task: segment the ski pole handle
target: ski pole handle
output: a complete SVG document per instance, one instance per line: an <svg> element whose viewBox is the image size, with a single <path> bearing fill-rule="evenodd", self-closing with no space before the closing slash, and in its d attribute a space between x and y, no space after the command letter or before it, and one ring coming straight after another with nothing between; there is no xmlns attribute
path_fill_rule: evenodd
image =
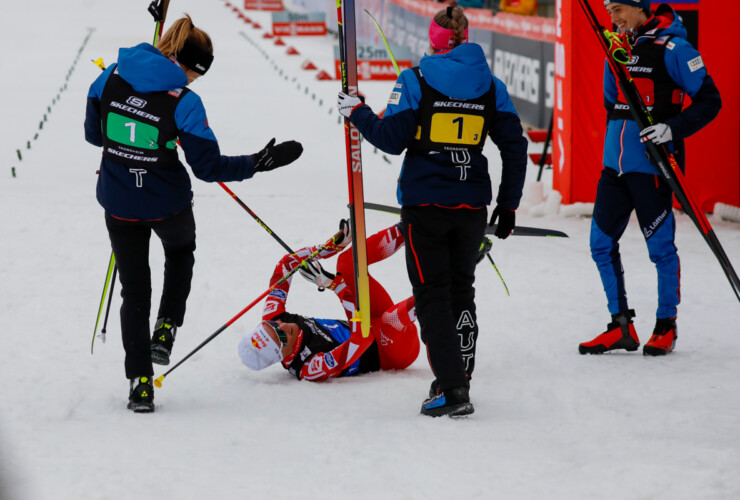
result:
<svg viewBox="0 0 740 500"><path fill-rule="evenodd" d="M603 33L608 43L608 52L615 61L621 64L627 64L631 58L631 47L627 38L627 35L604 30Z"/></svg>

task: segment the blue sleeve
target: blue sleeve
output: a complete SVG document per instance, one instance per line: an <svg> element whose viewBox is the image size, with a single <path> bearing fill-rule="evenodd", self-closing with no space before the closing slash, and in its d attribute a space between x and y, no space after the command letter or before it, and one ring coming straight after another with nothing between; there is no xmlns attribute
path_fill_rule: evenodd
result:
<svg viewBox="0 0 740 500"><path fill-rule="evenodd" d="M607 121L609 120L615 104L617 101L618 92L616 80L607 60L605 60L604 74L603 79L604 105L607 112Z"/></svg>
<svg viewBox="0 0 740 500"><path fill-rule="evenodd" d="M681 113L665 121L670 127L674 139L681 139L691 136L709 123L717 116L722 105L720 94L713 81L707 72L700 54L689 43L682 39L672 39L666 48L664 60L669 74L679 87L683 89L693 100Z"/></svg>
<svg viewBox="0 0 740 500"><path fill-rule="evenodd" d="M394 86L383 119L379 118L367 105L358 106L351 114L351 120L367 141L389 154L401 154L407 147L415 135L417 126L416 113L421 95L421 91L418 80L412 70L405 70L401 74Z"/></svg>
<svg viewBox="0 0 740 500"><path fill-rule="evenodd" d="M513 210L518 208L526 175L528 143L524 136L520 120L509 95L505 83L493 76L496 95L496 112L488 135L499 149L502 161L502 173L497 200L497 204L507 209Z"/></svg>
<svg viewBox="0 0 740 500"><path fill-rule="evenodd" d="M252 155L234 156L222 156L215 135L208 124L205 110L199 96L191 91L182 97L175 111L175 119L179 134L180 143L188 164L197 178L207 182L220 182L237 181L251 178L255 173Z"/></svg>
<svg viewBox="0 0 740 500"><path fill-rule="evenodd" d="M100 103L100 99L104 88L110 75L117 65L113 64L100 74L90 87L87 98L86 115L84 125L85 137L86 141L95 146L102 147L103 143L102 133Z"/></svg>

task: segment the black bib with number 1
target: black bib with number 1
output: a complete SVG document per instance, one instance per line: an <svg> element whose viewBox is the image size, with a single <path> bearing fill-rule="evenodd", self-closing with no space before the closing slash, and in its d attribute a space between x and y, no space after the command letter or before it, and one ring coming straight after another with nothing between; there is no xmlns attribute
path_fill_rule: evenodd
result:
<svg viewBox="0 0 740 500"><path fill-rule="evenodd" d="M164 168L177 166L179 162L176 150L177 132L174 115L178 102L189 90L185 88L168 91L145 93L136 92L118 73L117 68L110 76L101 95L101 110L103 137L103 155L113 161L127 165L148 168Z"/></svg>
<svg viewBox="0 0 740 500"><path fill-rule="evenodd" d="M489 128L489 120L495 105L495 93L492 80L490 89L478 98L468 100L454 99L446 96L429 85L423 77L419 68L412 68L420 83L422 97L419 104L419 123L415 139L409 149L416 154L445 151L463 151L481 153Z"/></svg>

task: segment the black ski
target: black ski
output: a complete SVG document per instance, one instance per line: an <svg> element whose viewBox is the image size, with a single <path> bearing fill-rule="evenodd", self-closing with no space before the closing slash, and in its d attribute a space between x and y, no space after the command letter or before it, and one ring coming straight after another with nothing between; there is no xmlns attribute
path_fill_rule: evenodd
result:
<svg viewBox="0 0 740 500"><path fill-rule="evenodd" d="M522 226L517 225L513 231L512 236L526 236L549 237L562 237L567 238L568 236L565 232L542 228ZM401 209L397 207L373 203L365 202L364 207L368 209L385 212L393 214L400 215ZM491 226L487 226L486 234L494 234L498 224L494 224Z"/></svg>
<svg viewBox="0 0 740 500"><path fill-rule="evenodd" d="M740 280L704 213L697 205L687 189L685 179L674 157L669 151L665 144L657 145L648 139L646 145L648 154L666 180L680 204L699 230L720 264L735 293L736 297L740 300ZM601 45L606 53L609 64L617 78L619 85L632 113L633 118L640 130L654 124L653 118L643 101L629 72L623 63L618 62L610 49L611 44L605 33L605 28L599 24L597 19L587 0L578 0L592 28L599 39Z"/></svg>

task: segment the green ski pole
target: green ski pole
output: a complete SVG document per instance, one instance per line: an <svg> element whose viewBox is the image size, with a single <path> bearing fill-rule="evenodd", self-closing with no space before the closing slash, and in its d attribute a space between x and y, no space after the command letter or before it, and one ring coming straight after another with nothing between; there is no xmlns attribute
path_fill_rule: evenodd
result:
<svg viewBox="0 0 740 500"><path fill-rule="evenodd" d="M103 291L101 295L101 299L97 316L91 344L91 355L94 351L94 344L95 340L100 317L103 307L107 293L108 288L111 281L111 277L114 276L115 264L115 257L112 251L109 261L109 264L104 285ZM105 341L105 338L103 334L102 340ZM106 323L107 321L107 312L106 314Z"/></svg>

